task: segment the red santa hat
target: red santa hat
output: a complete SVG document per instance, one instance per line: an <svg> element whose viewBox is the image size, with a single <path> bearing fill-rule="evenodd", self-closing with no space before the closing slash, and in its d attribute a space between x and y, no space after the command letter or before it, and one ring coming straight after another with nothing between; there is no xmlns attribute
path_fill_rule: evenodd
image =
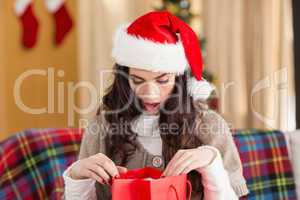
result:
<svg viewBox="0 0 300 200"><path fill-rule="evenodd" d="M118 64L130 67L157 72L176 73L177 75L182 74L187 70L191 70L193 76L188 78L187 87L188 93L195 99L207 99L212 91L214 90L214 87L202 78L203 61L199 41L194 31L183 21L166 11L152 11L138 18L132 23L121 25L116 32L113 39L113 43L112 56Z"/></svg>

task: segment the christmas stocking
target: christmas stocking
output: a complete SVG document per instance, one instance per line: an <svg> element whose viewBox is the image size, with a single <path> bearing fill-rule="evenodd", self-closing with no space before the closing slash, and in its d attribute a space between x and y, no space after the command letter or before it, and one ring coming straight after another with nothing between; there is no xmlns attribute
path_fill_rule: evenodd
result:
<svg viewBox="0 0 300 200"><path fill-rule="evenodd" d="M21 22L22 26L22 43L24 47L28 48L32 48L36 44L39 25L39 24L37 19L33 12L32 5L32 1L30 0L15 0L15 7L14 5L15 12L19 18Z"/></svg>
<svg viewBox="0 0 300 200"><path fill-rule="evenodd" d="M66 7L65 2L64 0L45 0L45 3L47 8L49 12L53 14L53 16L55 24L55 43L56 45L60 45L63 41L67 34L69 33L73 26L73 22L71 17Z"/></svg>

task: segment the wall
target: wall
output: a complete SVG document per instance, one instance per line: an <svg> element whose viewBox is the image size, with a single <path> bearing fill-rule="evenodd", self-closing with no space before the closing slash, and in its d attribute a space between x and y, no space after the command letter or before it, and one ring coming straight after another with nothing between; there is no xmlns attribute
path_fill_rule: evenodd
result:
<svg viewBox="0 0 300 200"><path fill-rule="evenodd" d="M43 1L34 1L34 10L40 22L40 26L38 40L36 47L26 51L22 46L20 41L21 37L21 24L13 10L13 5L14 1L5 0L0 2L0 40L1 44L0 49L0 93L1 97L0 102L0 141L18 131L28 128L63 127L68 126L67 105L67 84L68 82L77 80L77 30L76 26L77 8L76 1L69 0L67 3L68 8L75 22L75 26L62 45L58 47L55 46L53 41L54 27L52 16L47 11ZM15 82L19 76L27 70L37 69L46 71L50 66L55 70L54 89L54 104L51 109L47 109L47 113L53 109L53 113L35 114L26 113L17 106L15 101L13 91ZM23 102L27 105L34 108L47 107L48 102L48 81L46 76L31 76L24 81L21 88L21 97ZM58 83L64 84L64 108L62 113L58 113L58 97L57 93ZM64 77L57 77L57 70L64 70Z"/></svg>
<svg viewBox="0 0 300 200"><path fill-rule="evenodd" d="M0 133L3 133L6 128L4 113L5 113L5 108L4 95L5 97L4 88L4 79L3 66L5 65L4 61L4 48L0 48L0 83L1 81L0 86ZM2 12L3 6L4 1L0 1L0 25L2 25L4 20L4 13ZM4 32L0 30L0 44L3 44L5 39L4 38Z"/></svg>

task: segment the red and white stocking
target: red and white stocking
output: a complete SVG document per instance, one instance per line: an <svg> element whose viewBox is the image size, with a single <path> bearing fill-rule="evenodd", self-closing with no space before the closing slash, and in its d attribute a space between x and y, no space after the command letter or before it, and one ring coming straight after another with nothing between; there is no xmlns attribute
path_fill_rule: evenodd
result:
<svg viewBox="0 0 300 200"><path fill-rule="evenodd" d="M27 48L31 48L34 47L37 41L37 37L38 33L39 25L38 21L33 11L32 4L32 0L15 0L15 4L14 9L21 22L22 28L22 42L23 46Z"/></svg>
<svg viewBox="0 0 300 200"><path fill-rule="evenodd" d="M60 45L62 43L66 36L71 30L73 26L73 22L71 17L68 11L64 0L45 0L45 3L47 8L49 12L53 14L53 16L55 24L55 43L56 45Z"/></svg>

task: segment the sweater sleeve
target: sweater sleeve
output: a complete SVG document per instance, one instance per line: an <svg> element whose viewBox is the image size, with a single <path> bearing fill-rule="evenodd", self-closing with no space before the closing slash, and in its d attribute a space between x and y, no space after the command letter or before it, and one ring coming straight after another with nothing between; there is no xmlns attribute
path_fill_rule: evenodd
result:
<svg viewBox="0 0 300 200"><path fill-rule="evenodd" d="M89 121L88 125L85 129L83 134L79 152L77 161L71 164L63 173L63 179L65 184L63 198L66 200L95 200L97 200L95 183L96 181L90 178L77 180L71 178L69 174L72 167L77 164L80 160L91 156L98 153L105 153L105 140L103 128L103 124L99 116L95 119Z"/></svg>
<svg viewBox="0 0 300 200"><path fill-rule="evenodd" d="M224 168L227 172L229 179L231 185L237 196L239 197L247 195L249 191L247 187L246 181L243 175L243 169L242 165L237 148L233 139L233 137L228 125L224 119L220 115L210 109L200 111L201 114L197 115L197 120L196 132L197 136L203 145L207 145L215 147L220 153L221 158Z"/></svg>
<svg viewBox="0 0 300 200"><path fill-rule="evenodd" d="M230 183L230 182L227 171L224 169L223 162L221 156L217 148L211 146L205 145L206 146L201 146L198 148L208 148L215 152L215 156L213 160L207 165L197 170L201 174L202 178L202 184L204 188L204 200L208 200L212 199L217 200L238 200L238 197L232 187Z"/></svg>
<svg viewBox="0 0 300 200"><path fill-rule="evenodd" d="M66 200L95 200L97 199L96 195L95 186L95 180L91 179L91 178L76 180L71 178L69 174L70 172L70 170L75 163L76 165L78 161L76 161L63 172L63 177L65 185L64 198Z"/></svg>

